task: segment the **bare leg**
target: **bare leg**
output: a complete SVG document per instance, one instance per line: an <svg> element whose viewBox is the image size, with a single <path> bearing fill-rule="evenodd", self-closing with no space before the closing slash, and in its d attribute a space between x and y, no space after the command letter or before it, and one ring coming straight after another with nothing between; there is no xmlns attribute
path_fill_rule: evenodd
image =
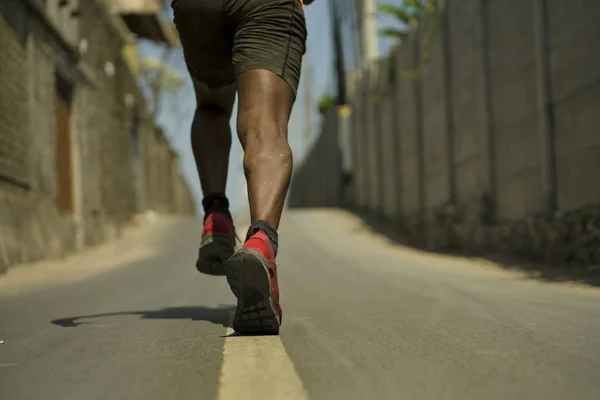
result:
<svg viewBox="0 0 600 400"><path fill-rule="evenodd" d="M225 193L231 144L230 117L236 90L235 84L218 89L210 90L204 84L195 84L197 107L192 127L192 146L204 197L203 201L204 213L204 227L196 267L201 273L216 275L225 275L224 261L228 259L235 250L235 235L233 225L226 202Z"/></svg>
<svg viewBox="0 0 600 400"><path fill-rule="evenodd" d="M204 196L216 193L225 193L231 144L231 138L230 119L236 91L235 84L225 87L211 90L203 84L195 84L197 107L192 126L192 147Z"/></svg>
<svg viewBox="0 0 600 400"><path fill-rule="evenodd" d="M287 140L288 131L287 127L295 97L288 83L270 71L255 69L243 73L237 78L239 96L237 130L244 152L244 169L248 184L249 201L252 221L262 220L268 222L274 229L278 228L291 175L293 162L292 153Z"/></svg>

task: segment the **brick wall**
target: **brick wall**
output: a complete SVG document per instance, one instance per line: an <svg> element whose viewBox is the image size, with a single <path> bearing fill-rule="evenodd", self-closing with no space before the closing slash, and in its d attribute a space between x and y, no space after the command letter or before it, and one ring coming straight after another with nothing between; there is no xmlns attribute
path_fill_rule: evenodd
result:
<svg viewBox="0 0 600 400"><path fill-rule="evenodd" d="M28 162L29 158L28 149L28 98L29 76L27 72L27 38L22 34L11 27L4 19L0 19L0 48L2 52L2 62L0 62L0 86L2 90L0 94L0 175L3 180L7 180L16 184L26 186L30 184L28 170Z"/></svg>
<svg viewBox="0 0 600 400"><path fill-rule="evenodd" d="M49 27L62 17L55 13L50 20L43 18L46 4L42 2L7 0L0 4L0 161L0 272L9 266L43 258L59 256L115 237L134 214L149 209L171 213L193 213L193 201L165 140L157 140L157 131L152 118L145 113L145 103L134 77L122 60L121 49L125 39L122 32L98 2L82 2L79 27L67 25L66 40ZM72 132L58 146L56 126L56 96L58 83L72 87L71 120L62 127ZM61 184L69 176L73 191L67 194L73 209L58 211L56 204ZM68 45L75 43L74 33L88 41L88 50L79 61ZM59 176L57 157L72 153L70 161L62 165L73 165L66 175ZM106 61L113 63L115 75L109 77L105 72ZM135 144L141 149L136 158L134 152ZM127 104L126 98L133 98L135 102ZM138 127L137 135L133 134L136 122Z"/></svg>
<svg viewBox="0 0 600 400"><path fill-rule="evenodd" d="M30 144L29 142L30 159L29 172L31 188L35 191L53 198L57 195L57 182L55 141L55 87L56 83L52 49L39 37L30 34L29 39L29 58L22 71L28 72L28 89L25 93L29 99L29 116L35 116L35 118L28 117Z"/></svg>

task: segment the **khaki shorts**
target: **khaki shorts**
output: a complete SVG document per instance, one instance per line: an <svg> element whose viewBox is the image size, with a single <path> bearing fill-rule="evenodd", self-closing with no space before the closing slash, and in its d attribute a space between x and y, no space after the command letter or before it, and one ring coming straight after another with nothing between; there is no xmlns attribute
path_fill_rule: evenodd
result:
<svg viewBox="0 0 600 400"><path fill-rule="evenodd" d="M229 85L235 82L236 76L251 69L264 69L275 73L288 83L296 96L300 77L302 58L305 52L307 34L303 6L299 0L173 0L174 21L179 33L188 70L193 80L206 84L209 88L217 88Z"/></svg>

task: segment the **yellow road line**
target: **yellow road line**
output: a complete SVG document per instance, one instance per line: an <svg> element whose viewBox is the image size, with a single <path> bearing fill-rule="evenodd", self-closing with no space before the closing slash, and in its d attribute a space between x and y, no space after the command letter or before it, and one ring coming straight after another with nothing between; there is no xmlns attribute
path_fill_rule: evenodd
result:
<svg viewBox="0 0 600 400"><path fill-rule="evenodd" d="M279 336L232 336L233 330L228 328L224 346L223 361L219 386L218 400L252 400L256 399L265 400L282 400L286 399L301 400L307 400L308 397L301 381L283 345Z"/></svg>

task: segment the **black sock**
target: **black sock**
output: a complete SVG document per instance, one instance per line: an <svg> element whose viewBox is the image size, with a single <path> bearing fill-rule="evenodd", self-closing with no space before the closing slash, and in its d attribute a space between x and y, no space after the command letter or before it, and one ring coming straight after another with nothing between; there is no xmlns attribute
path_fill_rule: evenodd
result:
<svg viewBox="0 0 600 400"><path fill-rule="evenodd" d="M218 210L226 212L227 214L231 216L229 209L229 202L225 194L221 193L213 193L203 198L202 203L205 215L204 219L212 212Z"/></svg>
<svg viewBox="0 0 600 400"><path fill-rule="evenodd" d="M276 230L267 222L263 220L258 220L253 222L252 222L247 234L246 239L247 240L257 232L260 231L264 232L271 242L274 250L274 255L277 256L278 244L278 234Z"/></svg>

